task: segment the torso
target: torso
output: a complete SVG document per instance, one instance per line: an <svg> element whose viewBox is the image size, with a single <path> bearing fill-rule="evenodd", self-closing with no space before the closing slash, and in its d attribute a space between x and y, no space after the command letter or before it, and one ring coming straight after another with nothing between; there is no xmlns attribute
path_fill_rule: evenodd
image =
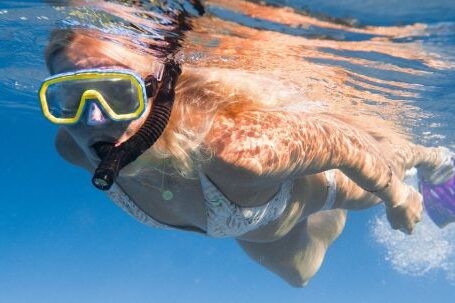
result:
<svg viewBox="0 0 455 303"><path fill-rule="evenodd" d="M149 216L162 223L175 226L195 227L203 232L207 229L206 207L200 182L197 178L193 179L184 178L176 173L163 175L161 171L152 168L141 174L127 174L122 170L118 179L118 184L137 206ZM322 208L327 197L327 182L324 174L317 174L293 179L293 187L290 199L280 217L269 224L242 235L239 239L250 241L264 242L276 240L291 230L296 223ZM224 165L218 161L212 160L202 170L229 200L242 207L251 207L263 204L270 200L278 190L283 180L276 180L253 175L240 171L236 167ZM84 168L90 172L94 171L95 163L91 163L74 140L63 127L57 135L56 146L61 156L73 164ZM165 199L162 194L165 190L173 193L172 199ZM155 163L154 167L163 167L162 163Z"/></svg>
<svg viewBox="0 0 455 303"><path fill-rule="evenodd" d="M170 176L157 171L150 174L146 177L119 177L118 183L128 196L146 213L158 221L168 225L179 226L193 226L205 231L206 225L204 199L198 179L187 179L177 175ZM165 199L165 193L172 193L172 198Z"/></svg>
<svg viewBox="0 0 455 303"><path fill-rule="evenodd" d="M122 189L140 209L155 220L164 224L202 232L207 231L206 203L199 179L188 179L175 174L165 174L156 170L148 170L146 176L119 176L118 184ZM267 225L262 226L239 237L244 240L261 242L274 240L284 235L299 221L322 207L327 196L325 175L319 174L312 176L304 177L292 180L292 192L288 203L279 218ZM224 170L221 178L213 177L213 171L207 172L220 190L233 202L240 207L252 207L267 203L277 192L280 188L280 183L276 182L275 186L270 186L269 179L262 187L256 178L254 186L245 186L244 179L241 186L232 181L228 184L216 181L222 179L239 180L239 176L235 175L235 170ZM310 192L309 188L315 189Z"/></svg>

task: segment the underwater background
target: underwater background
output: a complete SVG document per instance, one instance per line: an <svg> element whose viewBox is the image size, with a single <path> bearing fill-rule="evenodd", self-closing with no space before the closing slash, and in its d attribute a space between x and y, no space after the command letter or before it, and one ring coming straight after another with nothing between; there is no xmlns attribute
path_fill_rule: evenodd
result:
<svg viewBox="0 0 455 303"><path fill-rule="evenodd" d="M231 239L212 239L185 232L154 230L138 223L109 201L106 196L91 185L89 174L64 162L54 149L54 138L57 128L41 116L37 95L40 81L48 75L43 54L51 29L77 26L123 33L130 31L95 10L67 7L64 1L2 1L0 7L0 166L0 302L42 302L260 302L447 302L455 296L455 223L440 231L426 216L411 237L390 229L382 206L359 212L350 212L344 232L329 249L321 269L305 289L295 289L250 260ZM323 72L327 70L342 71L347 77L340 92L362 102L362 110L375 111L386 118L401 119L404 127L414 134L414 141L432 146L443 145L455 149L455 0L379 0L375 1L345 0L333 1L325 0L259 1L276 8L291 7L307 19L308 24L296 26L291 20L273 20L267 16L251 16L246 6L236 6L235 2L207 1L207 12L211 17L254 30L285 34L291 37L306 37L318 50L310 56L293 49L292 54L321 69L321 74L315 75L312 84L324 87L331 81ZM202 65L218 64L227 58L217 54L210 54L210 44L194 38L194 59ZM185 1L174 1L184 6Z"/></svg>

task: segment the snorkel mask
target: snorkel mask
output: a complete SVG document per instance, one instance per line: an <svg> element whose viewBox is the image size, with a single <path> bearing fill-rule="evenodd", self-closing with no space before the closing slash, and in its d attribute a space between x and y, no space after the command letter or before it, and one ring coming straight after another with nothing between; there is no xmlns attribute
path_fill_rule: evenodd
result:
<svg viewBox="0 0 455 303"><path fill-rule="evenodd" d="M119 69L82 70L72 73L59 74L44 80L39 93L43 113L46 118L55 124L68 125L77 123L81 117L88 100L94 100L113 121L130 121L140 118L146 110L148 100L154 98L150 113L141 127L136 133L126 141L117 146L112 143L104 142L97 142L92 146L101 160L93 175L92 182L98 189L107 190L113 185L121 169L135 160L155 143L163 132L169 120L175 97L175 88L178 76L182 73L178 63L170 62L154 70L153 74L144 79L130 71Z"/></svg>
<svg viewBox="0 0 455 303"><path fill-rule="evenodd" d="M58 74L44 80L39 92L41 105L44 116L50 121L56 124L65 125L69 125L77 123L80 119L88 102L93 101L97 102L110 119L114 121L131 121L140 118L147 108L148 98L152 92L147 90L153 83L161 80L163 72L163 64L154 69L153 77L149 77L145 80L135 73L129 70L114 68L92 69L80 70L76 72Z"/></svg>

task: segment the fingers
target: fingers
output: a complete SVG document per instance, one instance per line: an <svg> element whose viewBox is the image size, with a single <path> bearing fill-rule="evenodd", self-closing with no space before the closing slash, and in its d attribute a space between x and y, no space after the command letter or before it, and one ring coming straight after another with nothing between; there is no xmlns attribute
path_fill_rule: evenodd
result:
<svg viewBox="0 0 455 303"><path fill-rule="evenodd" d="M393 226L392 224L392 228L395 230L398 230L408 235L412 234L415 228L417 221L409 221L404 224L405 225L400 224Z"/></svg>
<svg viewBox="0 0 455 303"><path fill-rule="evenodd" d="M430 181L434 184L439 184L443 183L453 177L454 173L454 171L453 167L447 167L449 168L444 168L444 170L441 170L437 175L433 176L432 176Z"/></svg>
<svg viewBox="0 0 455 303"><path fill-rule="evenodd" d="M409 197L407 203L398 206L393 208L387 208L387 217L390 223L391 227L395 230L399 230L406 234L412 234L415 228L416 224L422 220L423 207L422 198L420 194L416 192L411 192Z"/></svg>
<svg viewBox="0 0 455 303"><path fill-rule="evenodd" d="M406 234L410 235L411 234L412 234L415 228L415 226L417 222L409 221L406 225L404 229L399 229Z"/></svg>
<svg viewBox="0 0 455 303"><path fill-rule="evenodd" d="M404 222L404 224L400 222L401 223L393 222L394 221L390 222L392 229L401 231L402 232L409 235L413 233L417 221L408 221Z"/></svg>

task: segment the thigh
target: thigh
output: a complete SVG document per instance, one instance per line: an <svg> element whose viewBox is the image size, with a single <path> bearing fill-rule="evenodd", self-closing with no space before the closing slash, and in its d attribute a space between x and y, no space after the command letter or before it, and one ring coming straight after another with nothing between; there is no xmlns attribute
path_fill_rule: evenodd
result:
<svg viewBox="0 0 455 303"><path fill-rule="evenodd" d="M281 238L275 241L266 243L257 243L237 240L240 245L249 256L269 270L277 274L293 286L298 287L305 286L311 278L319 269L323 261L326 252L329 246L340 234L344 227L346 218L346 212L342 210L330 210L328 211L321 211L310 216L296 225L291 231Z"/></svg>

